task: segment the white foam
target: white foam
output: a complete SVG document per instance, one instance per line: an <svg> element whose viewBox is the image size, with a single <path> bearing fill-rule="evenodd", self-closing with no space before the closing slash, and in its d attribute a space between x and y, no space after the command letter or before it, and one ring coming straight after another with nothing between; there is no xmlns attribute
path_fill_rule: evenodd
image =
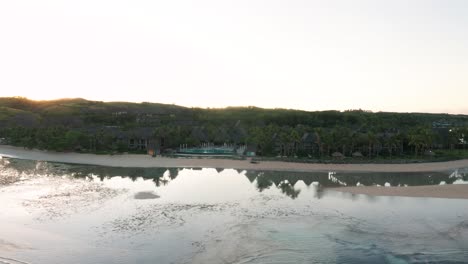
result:
<svg viewBox="0 0 468 264"><path fill-rule="evenodd" d="M468 184L468 181L464 181L463 179L457 179L457 180L452 183L455 184Z"/></svg>

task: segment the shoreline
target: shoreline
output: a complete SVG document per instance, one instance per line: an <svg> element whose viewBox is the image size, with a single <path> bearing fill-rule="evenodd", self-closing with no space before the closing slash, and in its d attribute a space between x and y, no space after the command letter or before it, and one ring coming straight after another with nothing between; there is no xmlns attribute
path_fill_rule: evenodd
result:
<svg viewBox="0 0 468 264"><path fill-rule="evenodd" d="M441 162L419 163L395 164L336 164L314 163L302 163L279 161L261 161L255 164L250 163L249 159L243 160L239 160L199 157L195 157L191 158L187 157L174 158L162 157L153 157L143 154L99 155L95 154L75 153L71 152L67 153L55 152L52 151L30 150L19 147L4 145L0 145L0 156L23 159L78 164L95 165L115 167L172 167L213 168L236 169L276 171L317 172L326 172L330 171L343 172L423 172L446 171L462 168L468 168L468 159Z"/></svg>
<svg viewBox="0 0 468 264"><path fill-rule="evenodd" d="M22 159L66 163L118 167L147 167L180 168L184 167L193 168L217 168L274 171L315 172L326 172L330 171L341 172L422 172L448 171L463 168L468 168L468 159L462 160L442 162L407 164L330 164L308 163L299 163L276 161L263 161L253 165L249 160L239 160L204 158L176 158L158 157L154 158L148 155L140 154L106 155L71 153L62 153L50 151L30 150L19 147L0 145L0 156ZM380 187L374 186L352 187L326 188L330 190L348 193L352 195L359 194L374 196L428 197L435 198L468 199L468 183L458 185L436 185L401 187Z"/></svg>

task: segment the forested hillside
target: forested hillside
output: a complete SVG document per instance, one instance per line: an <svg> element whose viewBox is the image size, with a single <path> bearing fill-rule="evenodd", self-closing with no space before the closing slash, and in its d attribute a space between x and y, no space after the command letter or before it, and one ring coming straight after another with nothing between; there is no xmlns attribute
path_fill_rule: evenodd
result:
<svg viewBox="0 0 468 264"><path fill-rule="evenodd" d="M145 151L151 141L156 142L156 147L163 151L168 150L175 151L180 145L197 146L203 143L208 143L216 145L229 144L233 146L246 145L253 147L259 155L270 156L307 156L311 157L350 156L385 157L409 155L421 155L430 150L453 149L463 149L466 144L465 137L468 133L468 116L443 114L370 112L361 110L339 111L317 111L313 112L282 109L264 109L253 107L230 107L222 109L212 109L190 108L173 105L150 103L105 102L91 101L80 99L67 99L48 101L34 101L23 98L0 98L0 137L6 143L25 147L66 151L104 152L109 151L122 152L136 150Z"/></svg>

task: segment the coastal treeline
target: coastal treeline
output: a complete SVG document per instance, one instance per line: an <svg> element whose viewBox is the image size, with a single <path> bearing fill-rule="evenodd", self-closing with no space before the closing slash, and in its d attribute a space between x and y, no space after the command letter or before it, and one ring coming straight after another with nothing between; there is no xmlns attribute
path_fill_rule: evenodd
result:
<svg viewBox="0 0 468 264"><path fill-rule="evenodd" d="M60 151L107 152L145 152L151 143L163 153L176 151L180 147L195 147L205 144L217 146L246 146L262 156L276 156L321 158L364 157L368 158L389 157L448 155L449 151L464 149L468 135L468 116L443 114L371 112L363 110L335 111L317 111L313 112L285 109L265 109L253 107L231 107L220 109L187 108L182 106L149 103L103 102L90 101L82 99L68 99L49 101L34 101L18 97L12 98L0 98L0 138L3 143L19 146Z"/></svg>

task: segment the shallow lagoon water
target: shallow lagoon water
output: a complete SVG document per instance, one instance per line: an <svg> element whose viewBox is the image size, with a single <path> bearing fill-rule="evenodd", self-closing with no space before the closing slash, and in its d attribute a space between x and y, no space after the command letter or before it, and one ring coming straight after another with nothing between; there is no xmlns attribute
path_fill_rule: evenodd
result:
<svg viewBox="0 0 468 264"><path fill-rule="evenodd" d="M0 214L0 262L11 263L15 260L27 263L468 263L468 200L448 199L393 197L374 197L329 191L325 188L346 185L420 185L462 182L468 180L466 169L450 172L416 173L294 173L207 169L115 168L3 159L1 166L2 179L9 179L0 186L0 203L2 207Z"/></svg>

